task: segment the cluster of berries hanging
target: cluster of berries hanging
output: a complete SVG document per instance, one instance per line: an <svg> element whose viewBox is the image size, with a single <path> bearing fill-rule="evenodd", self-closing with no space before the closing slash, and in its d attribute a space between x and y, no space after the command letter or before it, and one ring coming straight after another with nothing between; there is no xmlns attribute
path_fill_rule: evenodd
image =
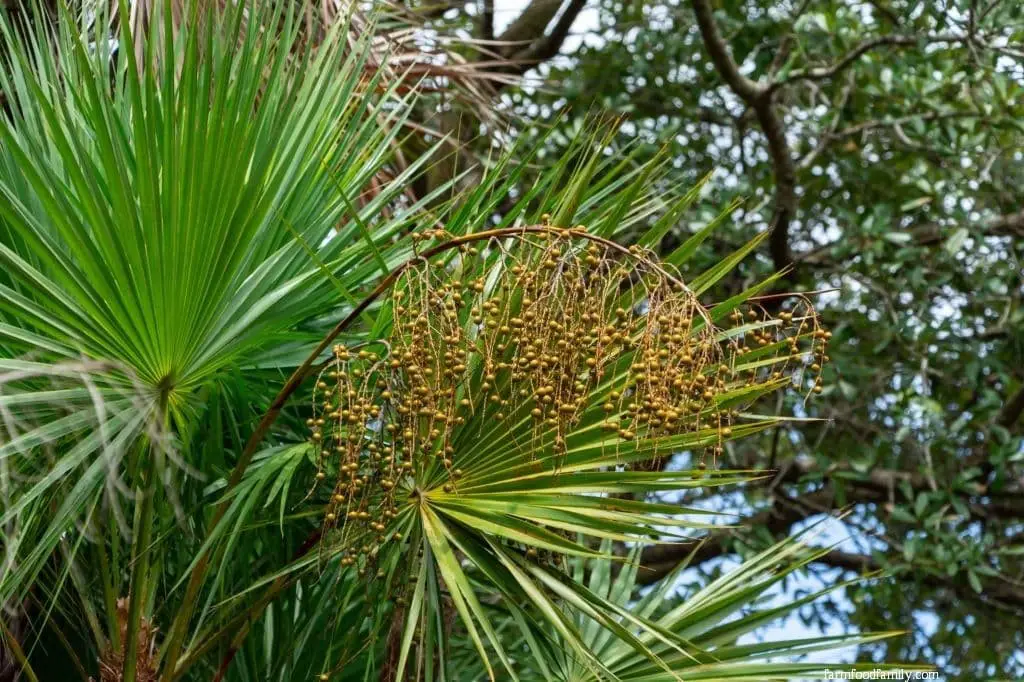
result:
<svg viewBox="0 0 1024 682"><path fill-rule="evenodd" d="M333 485L324 525L341 533L346 563L367 566L358 557L375 557L382 544L402 537L392 529L402 501L436 486L457 495L464 475L459 457L472 455L465 441L511 437L552 468L573 451L574 438L591 438L591 429L602 429L610 448L628 451L630 442L717 428L719 443L709 449L713 457L728 436L746 388L770 382L776 385L806 382L805 373L812 373L810 389L818 392L827 339L807 301L774 317L756 307L731 311L731 327L717 328L710 312L678 278L639 248L626 249L587 234L583 228L566 229L538 226L487 240L479 247L464 239L455 258L412 261L396 279L384 304L392 306L393 323L387 338L358 350L337 345L316 382L310 438L320 451L318 480ZM447 235L440 231L419 238L445 240Z"/></svg>

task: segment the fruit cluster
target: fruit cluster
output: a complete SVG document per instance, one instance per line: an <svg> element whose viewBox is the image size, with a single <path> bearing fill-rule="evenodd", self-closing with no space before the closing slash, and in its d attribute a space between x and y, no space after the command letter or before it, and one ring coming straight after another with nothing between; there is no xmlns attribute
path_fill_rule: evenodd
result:
<svg viewBox="0 0 1024 682"><path fill-rule="evenodd" d="M588 235L583 228L552 228L486 242L481 249L466 243L454 259L423 259L406 268L390 290L391 330L378 344L358 349L337 345L316 382L310 438L320 451L318 479L333 484L324 518L327 529L340 531L346 552L342 560L365 570L384 542L402 539L392 524L405 500L437 485L456 495L464 475L461 458L469 454L458 445L468 429L514 440L553 466L573 448L574 435L602 428L612 449L638 439L652 439L711 428L718 430L720 443L709 450L713 457L730 435L737 407L757 384L783 385L812 372L811 390L820 391L819 374L828 337L806 301L773 316L748 302L744 311L704 307L682 281L642 249L626 249ZM716 327L715 316L731 326Z"/></svg>

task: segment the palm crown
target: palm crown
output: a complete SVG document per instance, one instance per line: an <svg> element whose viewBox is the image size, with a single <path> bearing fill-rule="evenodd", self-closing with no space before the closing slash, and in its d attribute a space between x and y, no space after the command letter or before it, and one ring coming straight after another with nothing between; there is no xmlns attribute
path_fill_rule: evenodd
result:
<svg viewBox="0 0 1024 682"><path fill-rule="evenodd" d="M745 627L716 626L726 612L697 606L704 601L734 609L770 585L778 562L762 557L666 615L657 615L670 583L634 604L631 562L605 552L610 545L691 539L703 526L688 509L656 500L654 492L745 481L750 472L661 470L648 463L686 449L713 459L724 442L768 427L778 420L746 412L759 396L795 383L810 393L828 336L805 301L774 316L761 311L756 298L772 280L714 305L701 303L709 289L759 243L760 238L685 284L678 274L718 221L709 224L661 261L648 253L698 195L662 186L658 163L638 165L627 152L605 157L599 137L581 137L574 152L534 177L529 152L518 148L487 163L474 186L448 199L448 186L422 197L409 190L432 156L409 162L402 152L416 95L371 63L372 22L358 41L341 21L314 46L290 11L256 6L154 23L147 34L129 29L124 7L115 40L82 28L65 12L51 35L4 23L2 89L8 106L0 132L0 318L4 558L0 602L12 616L3 633L12 657L29 678L161 679L460 678L453 666L469 650L486 676L528 679L688 679L715 660L712 676L795 676L818 668L769 663L731 668L724 663L831 642L789 642L758 649L732 643ZM528 663L517 649L524 640L536 656ZM613 240L640 233L629 250Z"/></svg>

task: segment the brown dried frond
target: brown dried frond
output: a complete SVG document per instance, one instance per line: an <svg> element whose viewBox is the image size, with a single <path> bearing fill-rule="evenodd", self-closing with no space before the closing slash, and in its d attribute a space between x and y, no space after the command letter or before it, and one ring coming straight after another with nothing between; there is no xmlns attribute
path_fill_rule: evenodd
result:
<svg viewBox="0 0 1024 682"><path fill-rule="evenodd" d="M119 624L121 645L116 651L111 645L102 653L100 660L100 682L122 682L127 636L129 599L120 597L117 602L117 619ZM156 682L158 675L156 660L157 649L156 640L157 630L149 619L142 617L137 635L136 670L136 681L141 682Z"/></svg>

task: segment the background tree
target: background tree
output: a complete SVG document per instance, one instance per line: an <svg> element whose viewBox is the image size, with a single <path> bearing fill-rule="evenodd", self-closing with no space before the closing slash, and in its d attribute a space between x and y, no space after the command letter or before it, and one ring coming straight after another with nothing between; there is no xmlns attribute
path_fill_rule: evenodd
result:
<svg viewBox="0 0 1024 682"><path fill-rule="evenodd" d="M817 559L822 575L887 568L895 579L851 594L856 610L819 608L812 616L820 625L860 627L884 622L917 623L916 631L898 644L904 655L940 663L951 679L1022 673L1020 617L1024 610L1021 555L1024 364L1023 328L1024 170L1024 12L1017 2L988 1L752 2L693 0L689 2L599 3L600 18L571 59L549 69L551 90L513 94L505 100L516 110L570 129L593 110L623 117L619 141L666 154L679 177L693 183L711 171L705 207L742 197L733 223L710 239L709 258L759 230L772 233L758 260L723 287L723 296L767 272L786 269L788 286L823 292L818 298L836 334L825 398L806 413L826 420L799 431L785 428L728 449L726 465L773 469L775 477L747 489L743 500L696 494L704 503L738 512L744 528L702 548L699 558L706 561L767 542L826 514L849 510L843 522L856 541ZM684 554L655 548L644 555L652 571L640 578L655 581ZM708 212L665 237L666 249L714 215Z"/></svg>

